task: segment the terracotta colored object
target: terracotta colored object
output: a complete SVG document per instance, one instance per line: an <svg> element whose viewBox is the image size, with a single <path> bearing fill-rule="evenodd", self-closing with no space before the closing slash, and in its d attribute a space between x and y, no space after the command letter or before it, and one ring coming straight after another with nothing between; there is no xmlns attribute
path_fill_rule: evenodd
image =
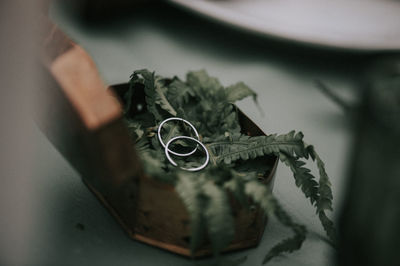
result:
<svg viewBox="0 0 400 266"><path fill-rule="evenodd" d="M117 97L127 88L127 84L118 85L114 87L116 94L103 83L90 56L78 46L72 42L55 27L45 41L45 56L43 60L48 78L48 83L44 85L39 95L40 100L45 100L36 113L38 124L64 156L81 174L84 182L115 217L131 237L139 241L183 255L190 256L189 242L190 238L190 219L184 206L173 186L161 183L143 173L142 169L127 130L122 121L122 109ZM247 248L258 244L264 230L266 221L259 208L251 211L244 208L231 196L231 203L235 218L235 238L226 251ZM251 135L260 135L265 134L240 111L240 121L243 131ZM272 184L277 164L277 157L265 157L265 163L271 164L272 172L260 182ZM206 242L193 256L202 256L212 254L210 245ZM137 95L137 103L144 103L144 93Z"/></svg>

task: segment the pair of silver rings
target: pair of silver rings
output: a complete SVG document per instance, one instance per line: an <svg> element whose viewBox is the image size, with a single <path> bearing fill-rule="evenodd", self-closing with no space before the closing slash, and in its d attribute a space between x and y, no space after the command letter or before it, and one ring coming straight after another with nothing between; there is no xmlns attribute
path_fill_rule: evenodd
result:
<svg viewBox="0 0 400 266"><path fill-rule="evenodd" d="M171 158L170 154L181 157L187 157L195 153L199 146L200 145L204 151L206 155L206 159L204 163L198 167L191 168L179 167L182 169L188 171L198 171L204 169L207 165L209 161L209 154L205 146L199 139L199 135L195 127L188 121L184 119L176 117L171 117L161 122L158 128L158 140L165 150L166 157L173 166L178 166L176 162ZM172 138L165 144L162 139L161 134L161 130L165 123L173 120L177 121L181 121L190 126L195 134L196 138L191 137L187 136L177 136ZM191 151L187 153L180 153L170 150L169 148L172 143L180 139L189 140L197 143L196 147Z"/></svg>

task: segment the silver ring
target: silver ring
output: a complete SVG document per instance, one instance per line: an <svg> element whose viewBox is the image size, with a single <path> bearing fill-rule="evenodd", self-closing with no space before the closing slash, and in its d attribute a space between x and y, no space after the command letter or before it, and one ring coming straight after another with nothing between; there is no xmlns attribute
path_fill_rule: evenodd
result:
<svg viewBox="0 0 400 266"><path fill-rule="evenodd" d="M179 167L182 169L188 171L198 171L206 167L209 161L209 154L206 148L203 143L196 139L191 137L185 136L178 136L173 138L168 141L165 147L165 152L166 156L172 165L177 166L178 166L176 162L170 157L169 152L173 153L168 149L168 148L171 143L179 139L188 139L197 142L204 150L206 154L206 159L204 163L200 166L195 168L189 168Z"/></svg>
<svg viewBox="0 0 400 266"><path fill-rule="evenodd" d="M167 149L166 146L162 140L161 135L161 130L164 124L169 121L174 120L181 121L187 124L191 127L195 134L197 138L198 139L199 139L199 135L195 127L188 121L184 119L176 117L173 117L166 119L162 122L161 123L158 128L158 137L159 141L163 147ZM185 153L179 153L169 150L169 152L177 156L179 156L184 157L189 156L196 152L198 145L196 145L196 147L191 152Z"/></svg>

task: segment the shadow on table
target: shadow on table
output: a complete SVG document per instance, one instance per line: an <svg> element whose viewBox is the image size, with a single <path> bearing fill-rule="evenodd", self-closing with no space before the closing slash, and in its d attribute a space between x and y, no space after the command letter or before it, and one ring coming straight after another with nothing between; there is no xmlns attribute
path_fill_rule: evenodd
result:
<svg viewBox="0 0 400 266"><path fill-rule="evenodd" d="M250 62L266 61L281 65L292 73L300 75L306 71L314 71L317 79L320 72L330 72L335 74L359 78L369 64L377 58L388 53L374 53L335 49L299 43L288 40L279 39L251 33L212 21L195 13L162 1L150 1L122 8L117 12L113 10L112 15L106 16L101 14L93 19L93 15L86 17L76 15L80 13L70 6L69 1L65 1L61 6L65 13L92 34L100 33L104 35L116 36L124 36L135 23L144 19L150 24L171 38L177 46L181 44L192 49L194 53L204 51L216 57L233 58L237 61Z"/></svg>

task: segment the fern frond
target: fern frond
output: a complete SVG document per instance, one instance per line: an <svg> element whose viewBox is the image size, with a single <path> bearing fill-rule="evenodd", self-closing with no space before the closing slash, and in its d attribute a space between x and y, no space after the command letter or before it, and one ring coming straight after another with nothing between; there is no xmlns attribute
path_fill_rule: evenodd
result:
<svg viewBox="0 0 400 266"><path fill-rule="evenodd" d="M145 69L141 69L143 70L138 70L133 73L131 77L131 87L136 83L140 83L144 85L145 99L148 111L152 113L156 121L161 121L163 116L157 108L157 106L174 116L176 115L175 109L171 106L162 90L161 85L160 78L156 76L154 72L151 72Z"/></svg>
<svg viewBox="0 0 400 266"><path fill-rule="evenodd" d="M325 169L325 165L316 152L313 146L307 144L306 148L310 154L311 158L316 162L319 172L320 177L319 184L318 193L319 191L320 198L319 202L317 204L317 211L330 210L332 210L332 201L333 197L331 188L331 184Z"/></svg>
<svg viewBox="0 0 400 266"><path fill-rule="evenodd" d="M209 181L204 184L203 189L203 194L208 198L208 204L204 210L204 214L207 226L208 233L213 249L215 255L218 255L222 249L226 247L232 240L235 234L234 221L233 217L232 217L230 204L228 200L227 193L213 182Z"/></svg>
<svg viewBox="0 0 400 266"><path fill-rule="evenodd" d="M279 156L280 160L290 168L294 176L296 185L300 187L305 196L310 199L311 204L316 207L321 223L329 238L334 242L336 241L334 225L325 214L325 210L332 210L332 196L331 185L323 163L313 147L314 146L306 145L303 141L303 134L300 132L296 133L292 131L287 134L252 137L242 136L231 141L229 140L218 141L211 143L207 143L206 146L210 154L210 161L216 164L223 162L228 165L240 159L243 160L253 159L257 157L273 154ZM304 158L308 159L309 157L316 162L318 168L320 177L318 183L309 169L305 167L305 163L298 158Z"/></svg>
<svg viewBox="0 0 400 266"><path fill-rule="evenodd" d="M283 210L266 186L261 185L260 183L254 180L246 183L245 188L246 194L250 196L256 204L258 204L266 214L274 215L280 223L289 228L294 232L294 236L286 239L282 241L273 247L264 258L263 263L265 264L274 257L278 256L285 252L289 252L290 253L301 248L301 246L305 239L306 235L306 228L302 225L293 222L289 215Z"/></svg>
<svg viewBox="0 0 400 266"><path fill-rule="evenodd" d="M319 218L324 229L327 235L331 241L332 246L335 247L336 247L337 240L337 236L336 229L335 229L333 221L327 217L325 211L319 211L318 214Z"/></svg>
<svg viewBox="0 0 400 266"><path fill-rule="evenodd" d="M289 155L308 158L308 154L304 147L303 140L303 134L300 132L296 133L292 131L287 134L250 137L243 135L237 140L229 141L218 141L206 144L206 145L209 150L211 160L217 163L223 162L227 164L230 164L240 159L244 160L253 159L257 157L274 154L277 155L282 152Z"/></svg>
<svg viewBox="0 0 400 266"><path fill-rule="evenodd" d="M252 95L254 102L257 102L257 94L245 84L243 82L239 82L237 83L226 87L225 91L227 95L226 101L233 103L237 101L241 100Z"/></svg>
<svg viewBox="0 0 400 266"><path fill-rule="evenodd" d="M128 119L124 119L124 122L133 140L137 141L142 138L144 134L144 130L142 128L140 123L136 121Z"/></svg>
<svg viewBox="0 0 400 266"><path fill-rule="evenodd" d="M332 211L332 202L333 198L330 181L325 169L325 166L319 155L316 152L312 145L305 145L310 154L311 158L315 161L319 170L319 175L320 175L318 191L319 195L319 198L316 204L317 210L318 215L322 225L328 236L335 246L337 239L336 231L334 227L334 223L327 217L325 211L327 210Z"/></svg>
<svg viewBox="0 0 400 266"><path fill-rule="evenodd" d="M292 131L287 134L251 137L241 134L237 111L232 103L251 95L256 101L256 94L242 82L224 88L217 79L208 75L204 70L188 73L186 81L182 81L178 78L168 79L162 78L147 70L138 70L132 74L129 88L124 97L126 104L124 111L126 116L132 105L135 88L144 88L147 111L129 118L128 128L130 133L136 141L136 147L144 161L145 172L161 181L173 184L188 211L190 218L191 237L190 246L192 253L204 240L206 230L216 255L231 242L234 236L234 223L228 198L227 190L245 207L250 207L250 197L266 214L275 216L280 223L288 227L294 232L293 236L282 241L272 248L264 259L264 263L285 252L292 252L300 248L305 238L306 232L305 227L294 222L273 196L269 188L258 181L257 176L264 168L249 164L249 160L269 155L278 156L281 161L291 169L296 184L315 208L322 225L331 241L335 243L336 233L332 222L325 213L332 210L332 195L331 186L324 164L312 146L303 143L303 133ZM181 171L167 163L161 146L154 134L154 127L159 121L172 116L182 117L193 123L200 135L201 140L209 151L211 166L196 174ZM167 124L163 135L166 140L175 135L186 135L191 130L174 123ZM317 165L319 172L319 181L305 165L305 159L311 158ZM242 167L245 163L247 167Z"/></svg>
<svg viewBox="0 0 400 266"><path fill-rule="evenodd" d="M160 78L159 77L155 77L154 82L154 86L156 93L156 101L155 101L162 109L166 111L173 116L176 116L177 114L176 110L175 110L169 102L161 87L161 83L159 81Z"/></svg>
<svg viewBox="0 0 400 266"><path fill-rule="evenodd" d="M154 117L155 121L159 121L163 118L156 106L156 97L154 81L155 77L155 73L153 72L149 72L148 70L144 69L143 70L139 70L134 72L131 79L131 82L138 82L143 84L144 86L145 98L147 109Z"/></svg>
<svg viewBox="0 0 400 266"><path fill-rule="evenodd" d="M285 239L273 247L263 259L263 264L265 264L273 258L280 255L285 252L290 253L300 249L306 237L307 230L306 230L305 226L293 222L291 218L283 209L278 203L274 198L275 204L275 209L274 214L278 221L284 225L292 229L294 234L292 237Z"/></svg>
<svg viewBox="0 0 400 266"><path fill-rule="evenodd" d="M245 183L247 178L251 178L250 175L252 174L247 173L247 175L243 175L233 170L231 172L232 177L230 180L223 183L223 187L229 191L233 194L236 200L238 200L241 205L246 208L249 208L248 196L246 195L245 190ZM255 175L252 176L255 177Z"/></svg>
<svg viewBox="0 0 400 266"><path fill-rule="evenodd" d="M301 160L281 152L279 155L279 159L289 167L293 174L295 181L296 187L300 187L305 196L310 199L312 205L319 201L319 195L318 191L319 187L317 182L309 169L304 167L305 163Z"/></svg>
<svg viewBox="0 0 400 266"><path fill-rule="evenodd" d="M170 83L170 84L168 88L168 98L172 104L173 102L175 107L176 106L183 106L189 102L190 98L195 96L195 94L192 88L180 80L176 78Z"/></svg>
<svg viewBox="0 0 400 266"><path fill-rule="evenodd" d="M203 239L203 237L205 230L205 221L203 211L206 204L205 199L201 197L201 185L196 177L192 175L185 174L182 172L177 175L177 181L175 187L176 192L177 192L184 204L189 214L190 218L191 237L190 238L190 247L192 254L201 243Z"/></svg>
<svg viewBox="0 0 400 266"><path fill-rule="evenodd" d="M215 95L215 94L219 89L223 88L218 79L214 77L209 76L207 72L204 70L200 70L198 71L194 71L188 72L186 76L187 84L191 87L192 87L195 93L200 96L205 93L209 95Z"/></svg>
<svg viewBox="0 0 400 266"><path fill-rule="evenodd" d="M320 177L317 184L315 177L311 174L310 170L304 167L305 163L296 158L283 153L279 153L280 160L286 164L291 170L294 176L296 185L301 188L306 197L310 199L311 203L316 207L316 211L323 227L327 235L335 246L337 237L333 222L328 218L325 212L327 210L332 211L332 199L333 199L330 181L326 172L324 164L317 153L315 151L314 147L310 145L304 144L305 149L313 161L316 162L319 172Z"/></svg>
<svg viewBox="0 0 400 266"><path fill-rule="evenodd" d="M145 138L142 138L138 139L135 143L135 147L137 152L141 153L149 151L150 147L149 141Z"/></svg>
<svg viewBox="0 0 400 266"><path fill-rule="evenodd" d="M260 206L266 214L271 214L275 211L275 206L272 193L268 190L266 186L256 180L252 180L254 181L250 181L245 184L245 192L255 203L260 205Z"/></svg>

